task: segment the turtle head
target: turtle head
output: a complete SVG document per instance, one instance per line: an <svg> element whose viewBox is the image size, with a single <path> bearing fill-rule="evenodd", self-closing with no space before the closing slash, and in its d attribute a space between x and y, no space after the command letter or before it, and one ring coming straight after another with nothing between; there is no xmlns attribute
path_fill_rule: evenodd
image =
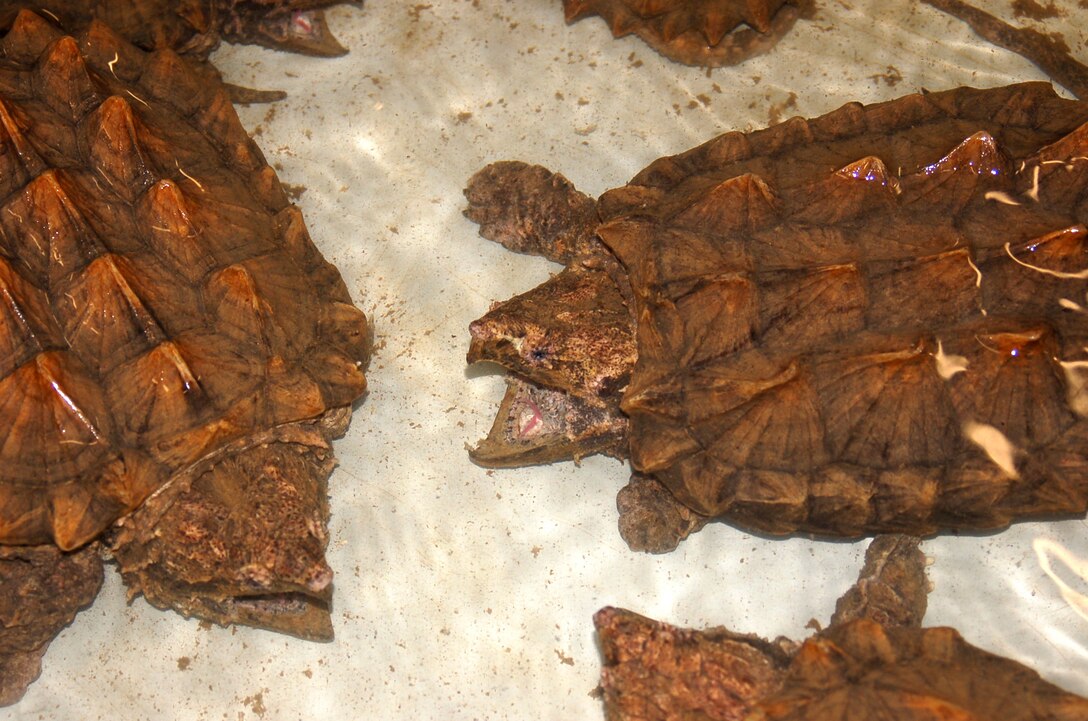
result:
<svg viewBox="0 0 1088 721"><path fill-rule="evenodd" d="M619 399L633 369L636 356L633 318L620 287L626 283L622 269L597 237L598 213L596 201L576 190L569 180L540 166L505 160L485 167L470 179L464 194L469 203L464 215L479 224L481 235L517 252L539 255L569 267L535 289L497 305L472 325L468 363L485 361L500 364L512 374L489 436L469 452L474 462L487 467L509 467L572 459L599 452L620 456L626 455L626 419L619 413Z"/></svg>
<svg viewBox="0 0 1088 721"><path fill-rule="evenodd" d="M621 456L625 454L626 421L617 406L636 359L633 321L614 280L603 270L574 265L535 289L499 305L470 325L471 339L468 362L491 361L511 371L508 389L489 435L470 453L474 461L483 466L516 466L578 458L598 452Z"/></svg>
<svg viewBox="0 0 1088 721"><path fill-rule="evenodd" d="M333 574L323 555L327 544L326 479L334 463L327 444L273 441L249 445L235 452L229 452L185 478L179 478L121 523L112 546L131 594L142 593L154 605L223 624L239 623L288 633L311 640L331 640L333 634L329 611Z"/></svg>
<svg viewBox="0 0 1088 721"><path fill-rule="evenodd" d="M337 40L330 31L321 8L343 3L339 0L214 0L215 10L221 36L229 42L257 44L279 50L323 57L341 56L349 52Z"/></svg>

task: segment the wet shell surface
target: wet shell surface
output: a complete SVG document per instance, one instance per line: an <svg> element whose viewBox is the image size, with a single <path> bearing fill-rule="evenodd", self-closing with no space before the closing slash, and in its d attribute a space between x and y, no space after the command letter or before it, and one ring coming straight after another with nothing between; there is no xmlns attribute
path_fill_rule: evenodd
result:
<svg viewBox="0 0 1088 721"><path fill-rule="evenodd" d="M791 29L798 18L811 15L813 8L811 0L563 0L567 22L573 22L592 15L600 16L607 24L615 38L635 34L664 56L683 64L711 67L732 65L769 50Z"/></svg>
<svg viewBox="0 0 1088 721"><path fill-rule="evenodd" d="M327 608L332 574L324 560L327 476L334 464L328 441L347 426L351 404L363 394L370 339L366 319L352 304L342 279L311 242L299 210L290 204L278 179L240 124L222 85L197 77L170 49L145 54L96 21L74 38L37 15L23 11L0 42L0 545L54 544L65 552L83 548L104 532L130 589L157 604L220 622L252 623L319 639L331 635ZM50 574L48 555L33 557ZM5 593L3 603L19 605L19 597Z"/></svg>
<svg viewBox="0 0 1088 721"><path fill-rule="evenodd" d="M621 529L634 546L663 551L711 517L776 534L804 531L840 536L892 531L923 534L954 528L995 528L1024 517L1083 513L1088 502L1088 409L1084 389L1088 355L1088 252L1088 104L1058 98L1048 84L1025 84L990 90L961 89L906 97L875 105L850 104L814 120L797 119L749 134L730 132L684 154L661 159L594 204L559 176L513 164L494 165L472 179L467 212L487 237L570 264L563 275L581 277L613 318L630 318L632 348L608 357L592 322L581 325L580 350L553 352L571 332L520 309L546 299L559 279L495 309L474 325L471 360L498 360L522 380L590 408L614 411L609 444L578 438L572 456L603 450L629 456L637 477L621 495ZM549 459L543 429L571 441L574 423L548 421L547 407L523 393L504 408L536 408L543 420L532 427L500 418L477 460L512 466L530 445L533 463Z"/></svg>

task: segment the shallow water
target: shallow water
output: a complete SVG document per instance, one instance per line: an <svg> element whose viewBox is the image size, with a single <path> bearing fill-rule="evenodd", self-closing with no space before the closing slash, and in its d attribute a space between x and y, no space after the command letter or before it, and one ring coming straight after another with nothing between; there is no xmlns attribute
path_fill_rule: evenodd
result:
<svg viewBox="0 0 1088 721"><path fill-rule="evenodd" d="M566 27L557 0L450 0L416 5L370 0L364 9L337 8L329 19L351 55L333 60L288 57L258 48L223 48L215 58L230 81L289 92L286 102L240 109L241 118L299 200L316 243L341 270L357 303L373 320L379 346L369 373L372 392L336 449L341 465L333 475L330 561L337 574L333 616L337 640L319 645L250 629L205 628L137 600L127 606L118 576L110 573L102 596L50 647L42 677L18 706L0 711L0 718L296 719L301 718L602 719L594 691L600 666L590 616L603 604L619 605L684 626L724 625L769 636L804 637L809 619L824 622L860 567L865 544L764 539L716 523L664 558L630 553L616 532L615 493L628 479L625 465L600 458L543 468L490 472L470 464L463 446L485 435L502 391L501 377L464 367L468 325L493 302L530 288L558 268L544 260L514 255L480 237L461 213L463 183L486 162L512 158L549 165L592 196L621 184L656 157L679 152L729 129L757 129L794 115L816 116L851 100L875 103L924 88L987 87L1043 77L1029 62L978 41L966 27L925 6L876 0L824 1L816 19L800 24L774 51L736 68L707 71L671 64L633 38L615 42L596 18ZM922 546L932 559L929 625L954 625L974 644L1030 664L1052 682L1088 695L1088 624L1047 575L1031 545L1038 537L1057 541L1088 559L1088 524L1073 520L1019 525L1002 534L936 538ZM1062 33L1075 54L1088 59L1088 9L1074 8L1038 27ZM1084 593L1085 582L1055 563L1064 582Z"/></svg>

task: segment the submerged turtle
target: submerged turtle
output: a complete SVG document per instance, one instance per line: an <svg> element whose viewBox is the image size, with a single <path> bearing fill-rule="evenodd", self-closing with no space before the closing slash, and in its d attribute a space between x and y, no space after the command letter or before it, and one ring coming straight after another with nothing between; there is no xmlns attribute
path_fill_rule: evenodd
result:
<svg viewBox="0 0 1088 721"><path fill-rule="evenodd" d="M602 453L629 458L636 474L619 498L621 532L632 547L663 552L715 517L774 535L802 531L838 536L1001 527L1018 518L1084 513L1088 500L1088 310L1088 103L1060 99L1045 82L918 94L866 107L854 102L812 121L797 118L759 132L726 134L685 153L655 161L624 187L607 192L596 203L544 168L503 161L483 169L468 183L466 216L481 224L481 234L516 250L544 255L568 267L538 288L497 306L471 326L469 361L496 361L514 374L489 436L471 454L483 466L515 466Z"/></svg>
<svg viewBox="0 0 1088 721"><path fill-rule="evenodd" d="M732 65L771 49L798 19L812 15L813 6L812 0L562 0L567 22L572 22L596 14L606 20L615 38L634 33L659 52L670 59L684 64L711 67Z"/></svg>
<svg viewBox="0 0 1088 721"><path fill-rule="evenodd" d="M196 71L219 78L218 71L208 63L208 58L222 40L234 43L254 44L297 53L328 57L343 55L347 52L330 31L322 8L348 3L361 4L361 0L7 0L0 3L0 26L7 26L20 10L29 9L52 19L70 32L85 28L93 19L103 23L129 42L146 51L170 49L194 63ZM226 84L234 102L266 102L284 98L283 91L259 91Z"/></svg>
<svg viewBox="0 0 1088 721"><path fill-rule="evenodd" d="M600 682L608 721L662 721L666 719L771 721L833 719L866 719L872 721L915 721L984 719L1072 721L1088 718L1088 699L1065 692L1023 665L976 648L950 628L920 628L926 608L925 560L914 538L881 535L871 543L858 583L840 599L829 627L799 644L781 637L773 642L720 628L698 631L676 628L621 609L604 608L594 616L604 663Z"/></svg>
<svg viewBox="0 0 1088 721"><path fill-rule="evenodd" d="M195 76L173 51L142 52L96 21L75 38L38 16L24 10L0 42L0 699L14 702L35 674L46 643L96 593L102 571L94 541L104 534L132 595L142 594L153 604L221 623L246 623L317 639L330 639L331 571L326 562L326 482L334 462L329 440L345 431L353 402L363 394L370 340L365 316L352 305L340 273L321 256L271 168L239 122L222 86Z"/></svg>

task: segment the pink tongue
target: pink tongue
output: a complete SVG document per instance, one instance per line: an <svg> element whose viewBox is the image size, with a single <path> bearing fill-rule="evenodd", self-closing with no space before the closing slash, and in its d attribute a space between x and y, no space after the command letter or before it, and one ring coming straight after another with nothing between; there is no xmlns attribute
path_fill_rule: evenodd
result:
<svg viewBox="0 0 1088 721"><path fill-rule="evenodd" d="M304 11L295 11L292 16L291 29L291 35L295 37L304 38L312 36L314 31L314 27L311 18L311 13Z"/></svg>

